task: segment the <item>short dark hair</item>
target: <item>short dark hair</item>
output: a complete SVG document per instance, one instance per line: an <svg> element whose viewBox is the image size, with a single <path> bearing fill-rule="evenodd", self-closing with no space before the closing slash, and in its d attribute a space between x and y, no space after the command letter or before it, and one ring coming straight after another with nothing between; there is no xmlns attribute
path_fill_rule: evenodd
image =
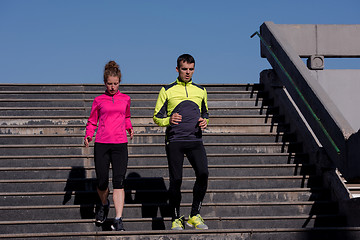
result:
<svg viewBox="0 0 360 240"><path fill-rule="evenodd" d="M180 63L183 62L190 63L194 63L194 67L195 65L195 59L189 54L183 54L179 56L177 60L177 65L178 69L180 67Z"/></svg>

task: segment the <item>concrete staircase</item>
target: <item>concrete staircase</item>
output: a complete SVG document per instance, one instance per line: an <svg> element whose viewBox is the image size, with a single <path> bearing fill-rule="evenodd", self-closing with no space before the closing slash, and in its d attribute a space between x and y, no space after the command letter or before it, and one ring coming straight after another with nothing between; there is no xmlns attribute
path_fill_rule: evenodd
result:
<svg viewBox="0 0 360 240"><path fill-rule="evenodd" d="M124 212L124 223L126 232L110 232L111 218L102 227L94 224L94 205L98 200L94 183L95 179L92 148L83 148L84 131L93 98L103 93L103 87L99 85L27 85L1 84L0 92L0 238L13 239L105 239L210 239L336 239L350 233L345 227L345 217L338 215L338 203L330 200L329 190L322 187L321 176L315 175L315 167L308 164L306 152L293 134L287 131L288 126L271 106L271 102L264 98L258 85L206 85L211 123L203 136L208 156L210 177L208 190L201 214L211 229L204 231L169 231L170 221L167 205L168 172L164 146L164 129L155 125L152 120L153 110L160 85L121 85L121 91L132 97L132 121L136 135L129 143L129 164L126 182L126 202ZM185 160L183 188L182 213L188 215L191 203L194 172ZM113 204L108 217L114 217Z"/></svg>

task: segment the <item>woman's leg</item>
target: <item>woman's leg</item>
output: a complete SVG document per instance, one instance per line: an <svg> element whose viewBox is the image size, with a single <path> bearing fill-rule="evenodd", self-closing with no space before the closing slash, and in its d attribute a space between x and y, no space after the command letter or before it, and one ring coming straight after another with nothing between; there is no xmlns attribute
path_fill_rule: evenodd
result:
<svg viewBox="0 0 360 240"><path fill-rule="evenodd" d="M108 145L104 144L95 143L94 150L95 167L97 179L97 190L101 203L96 205L95 219L97 223L103 223L107 218L108 213L110 208L110 205L108 199L109 192L108 185L110 159Z"/></svg>
<svg viewBox="0 0 360 240"><path fill-rule="evenodd" d="M124 204L125 198L125 194L124 189L114 189L113 192L113 200L115 207L116 214L115 218L121 218L122 216Z"/></svg>
<svg viewBox="0 0 360 240"><path fill-rule="evenodd" d="M103 205L107 205L108 203L108 199L109 191L108 187L106 190L101 190L98 188L97 187L97 192L101 201L101 202Z"/></svg>
<svg viewBox="0 0 360 240"><path fill-rule="evenodd" d="M94 152L95 168L97 179L97 191L100 199L103 205L109 204L107 199L109 194L108 184L110 162L109 149L107 144L105 144L95 143L94 148Z"/></svg>
<svg viewBox="0 0 360 240"><path fill-rule="evenodd" d="M124 182L127 169L128 159L128 153L127 144L125 143L123 144L116 144L113 149L112 152L112 157L113 179L113 199L115 207L116 214L116 218L118 218L122 217L123 210L125 198L124 186Z"/></svg>

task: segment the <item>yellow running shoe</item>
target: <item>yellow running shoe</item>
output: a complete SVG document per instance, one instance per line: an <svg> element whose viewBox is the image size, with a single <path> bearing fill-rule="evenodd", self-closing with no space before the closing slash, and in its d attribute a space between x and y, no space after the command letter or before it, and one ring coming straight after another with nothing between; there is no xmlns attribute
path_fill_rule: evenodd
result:
<svg viewBox="0 0 360 240"><path fill-rule="evenodd" d="M183 226L184 220L184 216L183 216L179 218L174 220L173 222L172 220L172 225L171 230L184 230L184 224Z"/></svg>
<svg viewBox="0 0 360 240"><path fill-rule="evenodd" d="M189 227L193 227L197 229L208 229L208 227L204 222L204 221L200 215L201 214L198 214L192 217L189 216L189 221L188 219L187 224Z"/></svg>

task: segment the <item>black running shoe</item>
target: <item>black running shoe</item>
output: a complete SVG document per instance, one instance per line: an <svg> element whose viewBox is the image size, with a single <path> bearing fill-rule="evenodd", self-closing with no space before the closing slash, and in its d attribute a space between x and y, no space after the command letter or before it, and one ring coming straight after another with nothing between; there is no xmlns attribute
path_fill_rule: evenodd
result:
<svg viewBox="0 0 360 240"><path fill-rule="evenodd" d="M117 231L125 231L125 230L123 226L122 218L118 219L114 219L114 221L112 225L111 226L112 230Z"/></svg>
<svg viewBox="0 0 360 240"><path fill-rule="evenodd" d="M96 207L95 220L96 222L101 224L105 222L107 218L110 206L110 203L108 199L107 201L107 205L99 204Z"/></svg>

